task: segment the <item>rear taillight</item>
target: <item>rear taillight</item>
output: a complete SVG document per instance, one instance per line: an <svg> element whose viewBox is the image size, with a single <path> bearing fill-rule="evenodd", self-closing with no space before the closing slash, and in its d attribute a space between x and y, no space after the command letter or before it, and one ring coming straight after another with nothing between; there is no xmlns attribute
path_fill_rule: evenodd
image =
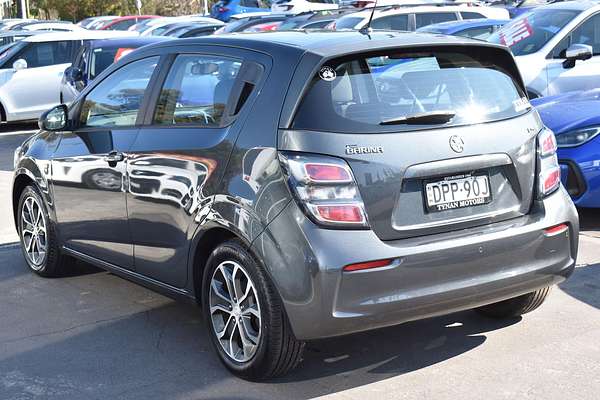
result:
<svg viewBox="0 0 600 400"><path fill-rule="evenodd" d="M560 185L560 168L557 156L557 143L554 133L550 130L546 128L542 130L538 136L538 189L540 197L544 197L555 191Z"/></svg>
<svg viewBox="0 0 600 400"><path fill-rule="evenodd" d="M368 224L363 202L351 169L345 161L337 158L317 155L311 155L287 152L280 152L280 160L287 176L289 184L298 201L309 217L315 222L322 225L341 227L367 228Z"/></svg>

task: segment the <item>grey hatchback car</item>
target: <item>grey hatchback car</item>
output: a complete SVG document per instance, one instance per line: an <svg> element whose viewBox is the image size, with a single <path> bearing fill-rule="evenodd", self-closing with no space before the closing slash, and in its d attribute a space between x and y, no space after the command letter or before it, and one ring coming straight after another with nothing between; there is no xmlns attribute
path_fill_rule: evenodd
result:
<svg viewBox="0 0 600 400"><path fill-rule="evenodd" d="M305 341L357 332L472 308L490 317L503 318L527 313L542 304L551 286L565 280L574 269L579 230L576 209L561 184L554 137L531 107L513 58L507 48L466 39L397 32L305 32L295 31L188 39L152 45L130 54L105 71L68 108L61 104L40 118L40 130L16 151L13 193L14 215L27 265L41 277L63 274L71 259L81 259L162 293L200 303L212 343L224 365L239 376L257 380L284 374L301 361Z"/></svg>

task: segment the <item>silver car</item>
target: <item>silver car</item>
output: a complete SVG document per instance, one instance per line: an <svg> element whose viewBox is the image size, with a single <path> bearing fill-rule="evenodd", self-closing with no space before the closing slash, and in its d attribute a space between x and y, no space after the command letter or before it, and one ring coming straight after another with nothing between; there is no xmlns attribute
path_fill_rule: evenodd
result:
<svg viewBox="0 0 600 400"><path fill-rule="evenodd" d="M529 97L533 98L566 92L600 87L600 6L597 2L578 1L553 4L536 8L529 12L518 17L489 38L490 42L502 44L509 46L514 55L526 85Z"/></svg>

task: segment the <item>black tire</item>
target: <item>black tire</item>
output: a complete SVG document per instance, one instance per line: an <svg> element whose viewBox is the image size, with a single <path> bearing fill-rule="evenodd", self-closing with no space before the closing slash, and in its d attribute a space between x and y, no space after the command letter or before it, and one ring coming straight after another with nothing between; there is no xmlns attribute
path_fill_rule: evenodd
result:
<svg viewBox="0 0 600 400"><path fill-rule="evenodd" d="M503 318L517 317L530 312L540 307L550 293L551 287L547 287L542 289L514 298L484 306L476 309L480 313L488 317L500 319Z"/></svg>
<svg viewBox="0 0 600 400"><path fill-rule="evenodd" d="M209 335L220 359L227 369L237 376L245 379L259 381L268 379L283 375L295 367L301 361L305 343L296 339L292 332L280 300L273 286L258 260L249 252L244 244L238 240L230 240L219 245L212 253L204 270L202 306ZM260 310L261 326L258 343L254 355L248 361L242 362L237 361L226 353L217 336L210 311L211 281L218 266L231 261L235 262L245 270L256 290Z"/></svg>
<svg viewBox="0 0 600 400"><path fill-rule="evenodd" d="M54 224L48 215L48 208L39 191L35 186L29 184L22 192L19 199L17 219L18 223L18 229L23 255L30 269L37 274L44 277L56 277L61 276L73 260L69 257L62 255L60 249L57 238ZM43 220L45 228L45 236L44 241L46 245L46 249L45 256L36 263L27 251L27 243L32 244L31 240L27 241L23 231L25 223L22 216L26 201L31 198L35 200L40 207L41 212L40 216Z"/></svg>

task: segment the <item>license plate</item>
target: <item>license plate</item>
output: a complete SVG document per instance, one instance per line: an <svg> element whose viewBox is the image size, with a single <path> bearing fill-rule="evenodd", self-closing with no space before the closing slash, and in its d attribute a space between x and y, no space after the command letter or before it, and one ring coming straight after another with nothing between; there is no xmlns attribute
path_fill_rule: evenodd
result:
<svg viewBox="0 0 600 400"><path fill-rule="evenodd" d="M478 175L476 176L471 176L451 178L446 178L440 181L430 182L425 184L425 194L427 210L430 212L436 212L475 206L489 203L492 199L488 175Z"/></svg>

